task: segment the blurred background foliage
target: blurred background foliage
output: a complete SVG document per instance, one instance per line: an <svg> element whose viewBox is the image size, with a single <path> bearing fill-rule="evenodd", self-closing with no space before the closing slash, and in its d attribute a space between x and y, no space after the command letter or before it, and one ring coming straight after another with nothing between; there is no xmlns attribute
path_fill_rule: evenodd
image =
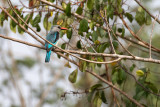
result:
<svg viewBox="0 0 160 107"><path fill-rule="evenodd" d="M0 39L0 76L1 74L0 83L0 106L5 107L21 107L20 96L22 95L25 101L26 107L34 107L41 103L43 107L51 107L55 106L66 107L109 107L118 106L115 102L110 88L102 88L108 86L88 74L84 73L86 69L92 70L106 79L105 73L108 72L113 84L142 104L147 107L151 107L160 106L158 97L148 92L138 85L133 78L124 71L116 62L107 65L108 69L106 68L104 64L95 64L77 60L66 54L65 55L75 60L80 66L79 68L52 52L52 57L49 64L44 64L45 51L6 40ZM61 11L36 0L31 0L27 1L23 0L19 1L15 1L11 0L16 13L22 17L27 24L33 27L39 34L44 36L48 33L51 26L57 24L68 28L69 30L60 32L60 43L57 45L63 49L69 49L102 53L111 53L108 33L100 27L95 27L96 22L102 26L107 26L102 18L106 18L114 33L118 32L123 37L135 39L133 37L125 27L119 17L119 14L123 15L124 19L132 30L144 41L149 42L151 32L153 36L151 44L157 48L160 48L159 38L160 28L158 23L152 28L154 20L133 0L76 0L78 1L70 0L46 0L61 7L65 10ZM147 89L155 93L159 94L159 74L160 68L158 64L143 62L123 60L121 64L126 70L133 74L140 83ZM2 11L0 11L0 34L8 36L38 44L35 40L31 37ZM126 41L121 38L118 38L125 47L134 55L142 57L149 57L149 50L132 43ZM158 4L160 4L159 0L141 0L141 3L152 13L156 16L157 12L159 9ZM115 93L118 103L122 106L135 107L135 105L122 95L115 91ZM19 19L8 4L6 0L1 0L1 5L21 24L30 31L26 25ZM122 48L111 32L113 39L113 43L116 53L124 55L128 55ZM113 60L113 58L107 58L82 55L80 57L96 61ZM152 58L159 59L160 54L156 52L152 52ZM85 17L81 20L73 16L72 13L76 13ZM41 102L41 100L44 93L45 95L44 101ZM89 24L87 20L88 18L92 21ZM49 90L47 94L45 92Z"/></svg>

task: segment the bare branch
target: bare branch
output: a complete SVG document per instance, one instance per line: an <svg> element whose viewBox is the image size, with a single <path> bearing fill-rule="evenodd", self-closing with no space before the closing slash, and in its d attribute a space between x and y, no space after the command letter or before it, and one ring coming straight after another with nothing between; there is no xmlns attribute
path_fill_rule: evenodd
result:
<svg viewBox="0 0 160 107"><path fill-rule="evenodd" d="M149 51L149 58L152 58L151 50L152 42L151 44L152 40L152 36L154 27L156 21L159 16L159 14L156 18L156 20L155 18L152 26L152 29L150 37L150 42L149 46L150 44L149 48L150 46Z"/></svg>
<svg viewBox="0 0 160 107"><path fill-rule="evenodd" d="M69 50L64 50L68 53L78 54L82 55L95 56L110 57L117 58L121 58L119 59L116 59L116 60L103 63L102 61L102 65L103 64L116 62L120 60L120 59L137 60L135 61L150 62L160 64L160 60L147 58L144 58L136 56L134 58L131 56L123 55L113 54L99 53L84 52ZM45 49L45 48L38 45L37 45L23 41L14 39L14 38L9 37L1 35L0 36L2 38L7 39L17 42L25 44L31 46L36 47L42 49L46 50ZM58 50L60 49L55 49L54 53L55 52L65 52L60 50Z"/></svg>

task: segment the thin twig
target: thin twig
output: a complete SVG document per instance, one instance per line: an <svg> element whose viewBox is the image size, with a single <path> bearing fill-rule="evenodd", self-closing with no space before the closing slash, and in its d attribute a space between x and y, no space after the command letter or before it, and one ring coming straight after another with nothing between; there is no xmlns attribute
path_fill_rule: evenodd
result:
<svg viewBox="0 0 160 107"><path fill-rule="evenodd" d="M83 91L75 91L65 92L60 96L62 97L66 97L67 94L77 94L75 95L80 94L88 94L89 92L89 90L87 89ZM111 86L106 86L108 87L98 88L95 90L104 90L109 88Z"/></svg>
<svg viewBox="0 0 160 107"><path fill-rule="evenodd" d="M108 33L109 40L111 47L111 53L117 54L116 53L116 52L114 48L111 35L108 22L107 19L102 17L101 13L96 10L100 16L104 21L107 26L106 28ZM106 17L106 16L105 15L105 17Z"/></svg>
<svg viewBox="0 0 160 107"><path fill-rule="evenodd" d="M151 50L152 42L151 44L152 40L152 36L154 27L156 21L159 16L159 14L155 19L153 23L152 29L150 37L150 44L149 48L150 46L149 51L149 58L152 58Z"/></svg>
<svg viewBox="0 0 160 107"><path fill-rule="evenodd" d="M120 106L117 99L114 91L112 87L111 86L111 90L115 103L116 101L117 106L120 107ZM108 66L109 65L105 64L106 73L107 81L111 82L112 84L112 82L109 76L108 70ZM105 57L104 59L103 57L104 61L106 61Z"/></svg>

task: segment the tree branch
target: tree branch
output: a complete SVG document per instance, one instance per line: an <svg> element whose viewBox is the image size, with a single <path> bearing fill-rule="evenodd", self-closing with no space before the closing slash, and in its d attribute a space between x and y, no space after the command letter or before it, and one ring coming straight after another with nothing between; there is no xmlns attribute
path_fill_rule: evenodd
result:
<svg viewBox="0 0 160 107"><path fill-rule="evenodd" d="M101 64L111 63L116 62L122 59L134 60L139 61L146 62L150 62L160 64L160 60L147 58L144 58L136 56L135 57L124 55L113 54L99 53L84 52L69 50L65 50L68 54L68 52L70 53L84 55L92 56L96 56L107 57L119 58L121 59L117 59L113 61L109 61ZM0 34L1 39L2 38L11 40L17 42L25 44L31 46L36 47L42 49L46 50L45 49L45 48L41 46L34 44L19 40L15 39L10 37L4 36ZM55 52L65 52L60 50L58 50L60 49L55 49L54 53Z"/></svg>

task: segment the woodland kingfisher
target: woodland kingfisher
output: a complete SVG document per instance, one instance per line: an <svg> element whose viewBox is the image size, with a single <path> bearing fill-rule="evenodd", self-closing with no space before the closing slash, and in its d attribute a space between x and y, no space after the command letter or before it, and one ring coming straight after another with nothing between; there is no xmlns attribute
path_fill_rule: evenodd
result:
<svg viewBox="0 0 160 107"><path fill-rule="evenodd" d="M67 30L67 28L61 27L58 25L53 25L50 30L51 31L47 34L46 38L47 40L55 45L56 45L59 38L59 31L62 30ZM45 62L49 62L50 60L51 50L52 50L54 46L50 44L47 42L45 42L46 55Z"/></svg>

